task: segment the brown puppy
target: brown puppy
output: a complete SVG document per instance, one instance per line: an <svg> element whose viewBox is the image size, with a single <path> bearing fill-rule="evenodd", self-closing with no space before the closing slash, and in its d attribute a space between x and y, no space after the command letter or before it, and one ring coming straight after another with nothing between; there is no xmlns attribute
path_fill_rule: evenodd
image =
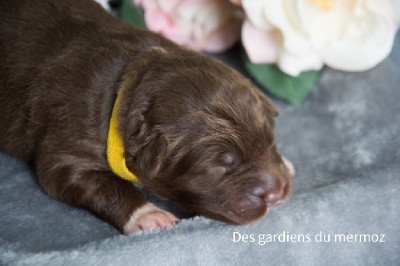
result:
<svg viewBox="0 0 400 266"><path fill-rule="evenodd" d="M108 128L117 93L122 95L117 111L118 131L122 139L126 165L140 180L145 187L160 197L177 202L192 211L216 219L238 224L250 222L262 216L269 208L289 196L293 167L278 154L274 141L274 117L278 114L269 100L237 72L214 60L177 46L155 34L139 30L111 16L92 0L2 0L0 4L0 145L4 150L32 163L42 187L50 196L77 207L86 208L126 233L148 228L164 227L176 221L175 216L148 203L135 186L111 172L106 156Z"/></svg>

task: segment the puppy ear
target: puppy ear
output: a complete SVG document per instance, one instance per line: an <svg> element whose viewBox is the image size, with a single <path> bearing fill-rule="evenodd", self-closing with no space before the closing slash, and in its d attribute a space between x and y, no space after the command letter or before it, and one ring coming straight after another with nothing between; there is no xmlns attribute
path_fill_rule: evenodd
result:
<svg viewBox="0 0 400 266"><path fill-rule="evenodd" d="M119 127L124 141L126 162L128 168L141 178L150 178L155 176L159 171L165 156L166 150L166 142L159 132L156 130L156 126L149 116L153 101L159 88L150 82L157 79L152 72L152 64L155 59L159 59L165 55L165 51L161 51L157 49L148 49L140 58L140 60L134 62L126 68L121 81L120 93L122 93L120 110L119 115L120 120Z"/></svg>
<svg viewBox="0 0 400 266"><path fill-rule="evenodd" d="M143 178L149 179L153 178L158 175L164 163L166 156L167 147L167 143L164 137L160 134L153 134L149 143L146 145L138 152L136 162L138 168L140 168L143 174Z"/></svg>
<svg viewBox="0 0 400 266"><path fill-rule="evenodd" d="M166 154L167 143L165 139L159 131L151 118L150 112L152 100L151 90L139 86L134 89L138 92L133 96L131 105L127 113L124 125L120 125L124 128L124 142L126 153L126 159L128 168L132 168L135 174L144 179L152 178L158 174L163 164ZM148 93L142 93L146 91Z"/></svg>
<svg viewBox="0 0 400 266"><path fill-rule="evenodd" d="M162 166L166 156L167 142L161 133L158 132L155 126L151 124L147 118L149 106L148 108L149 101L143 100L140 105L132 109L127 118L127 121L125 125L126 129L125 140L126 160L128 168L132 168L133 172L141 178L144 179L154 178L159 172Z"/></svg>
<svg viewBox="0 0 400 266"><path fill-rule="evenodd" d="M277 117L279 114L278 110L277 109L274 104L273 104L271 100L264 96L263 99L263 104L265 109L267 113L273 117Z"/></svg>

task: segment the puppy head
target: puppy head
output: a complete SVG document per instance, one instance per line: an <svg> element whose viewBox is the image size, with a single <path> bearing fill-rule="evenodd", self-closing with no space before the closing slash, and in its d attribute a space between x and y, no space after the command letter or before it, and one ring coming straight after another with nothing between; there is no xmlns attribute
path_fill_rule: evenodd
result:
<svg viewBox="0 0 400 266"><path fill-rule="evenodd" d="M287 198L291 189L291 179L293 172L288 164L278 153L274 141L274 119L277 115L277 111L269 100L256 89L250 82L235 71L211 59L189 52L184 55L163 52L154 60L134 73L135 78L125 84L129 88L126 93L124 107L121 113L121 124L126 152L127 167L140 178L144 186L160 197L176 202L192 211L214 219L240 224L252 221L260 217L272 206Z"/></svg>

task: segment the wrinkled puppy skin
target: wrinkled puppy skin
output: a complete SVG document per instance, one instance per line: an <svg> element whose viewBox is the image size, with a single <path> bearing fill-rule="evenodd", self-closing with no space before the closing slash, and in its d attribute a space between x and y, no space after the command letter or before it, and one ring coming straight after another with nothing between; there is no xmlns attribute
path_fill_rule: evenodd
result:
<svg viewBox="0 0 400 266"><path fill-rule="evenodd" d="M135 186L114 174L107 163L106 152L108 127L117 92L123 95L117 113L119 130L125 149L126 165L140 180L144 187L160 197L176 202L191 211L208 217L236 224L248 223L264 215L269 208L285 200L291 192L291 179L294 173L294 167L277 153L274 138L274 119L278 113L270 101L254 87L252 83L230 68L200 54L177 46L155 34L137 29L108 14L92 0L45 0L38 2L24 0L5 0L0 2L0 105L0 145L2 149L32 164L42 187L50 196L73 206L88 209L126 234L140 230L166 227L179 221L174 215L149 203Z"/></svg>

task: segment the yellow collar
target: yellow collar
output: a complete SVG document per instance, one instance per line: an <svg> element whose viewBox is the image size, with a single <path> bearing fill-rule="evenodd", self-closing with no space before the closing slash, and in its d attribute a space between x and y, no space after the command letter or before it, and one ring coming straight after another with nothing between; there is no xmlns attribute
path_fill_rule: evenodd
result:
<svg viewBox="0 0 400 266"><path fill-rule="evenodd" d="M117 111L119 107L121 95L123 93L118 93L112 112L109 127L107 143L107 160L110 167L113 172L120 177L126 180L133 182L137 182L140 180L127 168L124 154L125 156L125 151L122 138L118 130Z"/></svg>

